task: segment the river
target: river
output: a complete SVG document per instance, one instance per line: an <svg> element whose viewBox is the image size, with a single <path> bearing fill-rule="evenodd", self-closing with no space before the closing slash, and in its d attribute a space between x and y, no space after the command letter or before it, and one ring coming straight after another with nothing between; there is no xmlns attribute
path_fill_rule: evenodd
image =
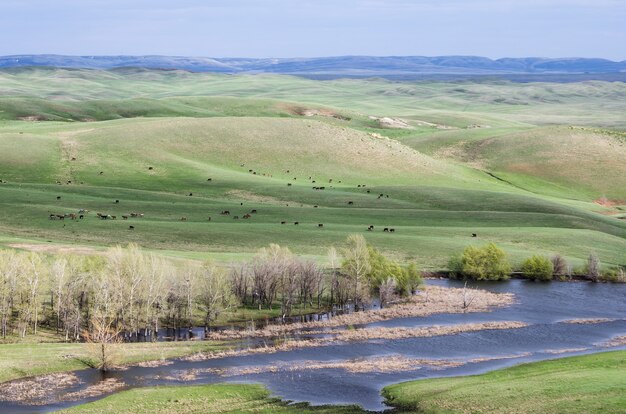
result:
<svg viewBox="0 0 626 414"><path fill-rule="evenodd" d="M177 359L167 366L135 367L103 375L94 370L83 370L76 373L81 382L60 391L59 395L81 390L106 378L117 378L125 383L124 389L157 385L204 384L219 382L249 382L265 384L276 396L293 401L307 401L313 404L357 404L368 410L385 410L380 391L386 385L403 381L424 378L476 374L520 363L572 355L626 348L626 346L606 347L601 345L613 337L626 334L626 285L581 283L541 283L519 280L512 281L475 283L474 286L495 292L515 293L517 304L490 312L455 314L437 314L432 316L395 319L369 324L364 327L395 327L399 328L495 321L519 321L529 324L523 328L468 332L452 335L342 343L264 354L243 355L196 361ZM421 365L394 372L359 372L339 366L328 366L339 361L368 360L390 356L424 360L457 361L463 364ZM73 402L58 402L37 406L0 402L0 412L33 413L47 412L96 399L92 397ZM462 282L447 280L428 280L429 284L462 288ZM593 323L567 323L563 321L583 318L606 319Z"/></svg>

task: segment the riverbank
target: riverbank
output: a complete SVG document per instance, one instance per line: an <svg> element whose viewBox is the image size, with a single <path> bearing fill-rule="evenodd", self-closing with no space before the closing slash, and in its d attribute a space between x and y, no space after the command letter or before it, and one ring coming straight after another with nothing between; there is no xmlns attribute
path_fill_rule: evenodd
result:
<svg viewBox="0 0 626 414"><path fill-rule="evenodd" d="M91 356L87 344L83 343L17 343L13 344L0 344L0 384L9 381L21 378L90 368L90 360ZM184 342L130 343L119 344L121 357L118 364L126 365L158 360L181 357L199 352L206 353L223 351L230 348L227 343L215 341L188 341Z"/></svg>
<svg viewBox="0 0 626 414"><path fill-rule="evenodd" d="M464 413L531 413L560 414L580 412L597 412L616 413L626 411L626 351L616 351L520 365L475 376L432 379L415 381L388 386L382 390L388 404L395 408L397 413L441 413L445 412ZM69 414L132 413L142 412L161 413L246 413L363 414L367 412L355 406L326 406L312 407L305 404L291 404L269 396L269 392L261 385L227 384L215 384L202 386L159 387L135 389L119 393L91 403L71 408L61 412Z"/></svg>
<svg viewBox="0 0 626 414"><path fill-rule="evenodd" d="M525 364L474 376L432 379L420 381L414 381L388 386L382 390L388 404L398 408L401 412L438 413L539 413L547 414L576 413L626 413L626 351L617 351Z"/></svg>
<svg viewBox="0 0 626 414"><path fill-rule="evenodd" d="M368 323L395 318L415 316L426 316L439 313L483 312L510 305L515 302L512 294L492 293L485 290L473 289L467 291L472 299L472 304L464 309L463 304L464 289L426 286L420 295L416 295L407 301L388 308L340 315L328 320L280 325L270 325L263 329L251 330L235 330L212 334L205 340L200 341L129 343L120 344L122 358L118 364L127 365L143 362L196 355L209 356L213 355L222 356L224 352L233 351L236 345L227 341L248 338L266 338L280 336L304 329L329 328ZM83 343L33 343L0 344L0 383L25 377L76 370L90 367L89 361L90 357L87 345Z"/></svg>

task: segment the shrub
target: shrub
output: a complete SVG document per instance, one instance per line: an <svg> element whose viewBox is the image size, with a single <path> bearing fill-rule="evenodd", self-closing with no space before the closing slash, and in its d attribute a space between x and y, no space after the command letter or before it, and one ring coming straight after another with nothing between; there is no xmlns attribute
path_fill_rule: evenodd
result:
<svg viewBox="0 0 626 414"><path fill-rule="evenodd" d="M600 272L601 266L600 261L597 255L591 254L588 258L586 267L585 268L585 273L590 280L594 282L597 282L600 276Z"/></svg>
<svg viewBox="0 0 626 414"><path fill-rule="evenodd" d="M612 268L606 271L601 274L600 279L607 282L620 283L626 283L626 270L620 267Z"/></svg>
<svg viewBox="0 0 626 414"><path fill-rule="evenodd" d="M561 280L571 277L571 267L567 262L565 258L558 254L556 254L551 258L553 269L553 276Z"/></svg>
<svg viewBox="0 0 626 414"><path fill-rule="evenodd" d="M388 282L389 278L393 279L395 292L403 296L409 295L415 291L422 282L422 278L415 264L411 264L405 267L402 266L396 262L389 259L372 246L368 246L369 256L369 265L370 269L366 276L373 289L380 288L381 285Z"/></svg>
<svg viewBox="0 0 626 414"><path fill-rule="evenodd" d="M535 255L525 260L522 265L521 269L525 277L526 277L532 280L539 280L546 281L551 280L554 270L553 262L549 259L543 256Z"/></svg>
<svg viewBox="0 0 626 414"><path fill-rule="evenodd" d="M450 272L449 277L453 279L458 279L463 277L463 268L462 255L456 254L450 258L447 265L449 272Z"/></svg>
<svg viewBox="0 0 626 414"><path fill-rule="evenodd" d="M461 257L462 269L462 273L464 277L479 280L507 280L511 271L511 267L504 251L499 249L493 242L481 247L468 246L464 251Z"/></svg>

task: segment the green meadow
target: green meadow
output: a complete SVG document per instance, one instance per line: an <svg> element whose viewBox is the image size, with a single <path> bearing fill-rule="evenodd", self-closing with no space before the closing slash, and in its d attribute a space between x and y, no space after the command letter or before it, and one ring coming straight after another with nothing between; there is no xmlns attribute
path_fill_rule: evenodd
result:
<svg viewBox="0 0 626 414"><path fill-rule="evenodd" d="M244 259L271 242L287 246L297 253L323 259L328 246L340 244L350 233L364 233L370 243L398 259L417 262L424 269L444 269L448 258L466 246L494 241L508 252L516 265L531 254L562 254L579 267L590 253L597 253L605 266L624 264L626 248L626 117L626 85L606 82L554 83L467 82L394 82L378 79L318 81L286 76L256 75L223 75L131 69L105 71L38 68L0 71L0 244L44 251L97 251L112 244L133 242L171 257L210 258L223 263ZM90 210L83 220L49 220L49 215L76 213L81 209ZM385 117L402 119L403 128L391 128L378 119ZM116 216L116 220L100 220L95 213ZM133 212L143 213L143 218L121 218Z"/></svg>
<svg viewBox="0 0 626 414"><path fill-rule="evenodd" d="M566 413L618 413L626 411L626 351L615 351L583 356L571 357L520 365L475 376L442 378L396 384L386 387L383 392L387 402L402 412L423 413L427 414L468 412L477 413L543 413L547 414Z"/></svg>

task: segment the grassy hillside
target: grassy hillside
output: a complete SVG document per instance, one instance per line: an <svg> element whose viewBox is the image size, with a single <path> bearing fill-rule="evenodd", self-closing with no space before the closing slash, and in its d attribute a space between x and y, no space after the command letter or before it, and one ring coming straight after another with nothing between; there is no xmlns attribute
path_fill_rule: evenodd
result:
<svg viewBox="0 0 626 414"><path fill-rule="evenodd" d="M521 365L476 376L445 378L408 382L386 387L383 392L389 404L399 408L401 412L444 413L470 412L475 413L541 413L545 414L568 413L618 413L626 411L626 352L621 351L574 357Z"/></svg>
<svg viewBox="0 0 626 414"><path fill-rule="evenodd" d="M100 246L133 241L168 254L196 257L212 256L222 260L242 257L271 242L288 245L298 253L319 256L351 233L364 233L370 242L398 258L416 260L421 266L441 268L450 255L470 244L493 241L503 246L516 262L533 253L562 253L578 265L593 251L607 264L622 264L626 250L626 221L619 219L626 207L623 133L607 128L625 128L626 90L622 83L590 82L572 84L454 83L404 83L375 80L315 81L283 76L238 76L138 70L96 71L39 68L0 72L0 207L0 231L4 245L50 244L48 251L61 244ZM76 213L80 208L92 211L82 220L48 220L50 214ZM393 129L379 119L385 116L402 118ZM116 220L97 220L96 212L118 216ZM144 212L144 218L119 219L131 212ZM259 212L246 219L235 220L254 209ZM381 231L385 227L396 228L393 234ZM570 124L594 126L571 128ZM556 122L565 126L544 126Z"/></svg>
<svg viewBox="0 0 626 414"><path fill-rule="evenodd" d="M607 176L616 177L626 177L626 134L605 129L561 126L562 127L544 127L518 132L500 131L496 132L482 131L472 134L449 133L442 136L419 137L402 141L415 148L438 158L451 159L482 170L489 171L516 186L530 191L570 198L605 198L621 200L621 204L626 204L626 186L621 178L607 180Z"/></svg>

